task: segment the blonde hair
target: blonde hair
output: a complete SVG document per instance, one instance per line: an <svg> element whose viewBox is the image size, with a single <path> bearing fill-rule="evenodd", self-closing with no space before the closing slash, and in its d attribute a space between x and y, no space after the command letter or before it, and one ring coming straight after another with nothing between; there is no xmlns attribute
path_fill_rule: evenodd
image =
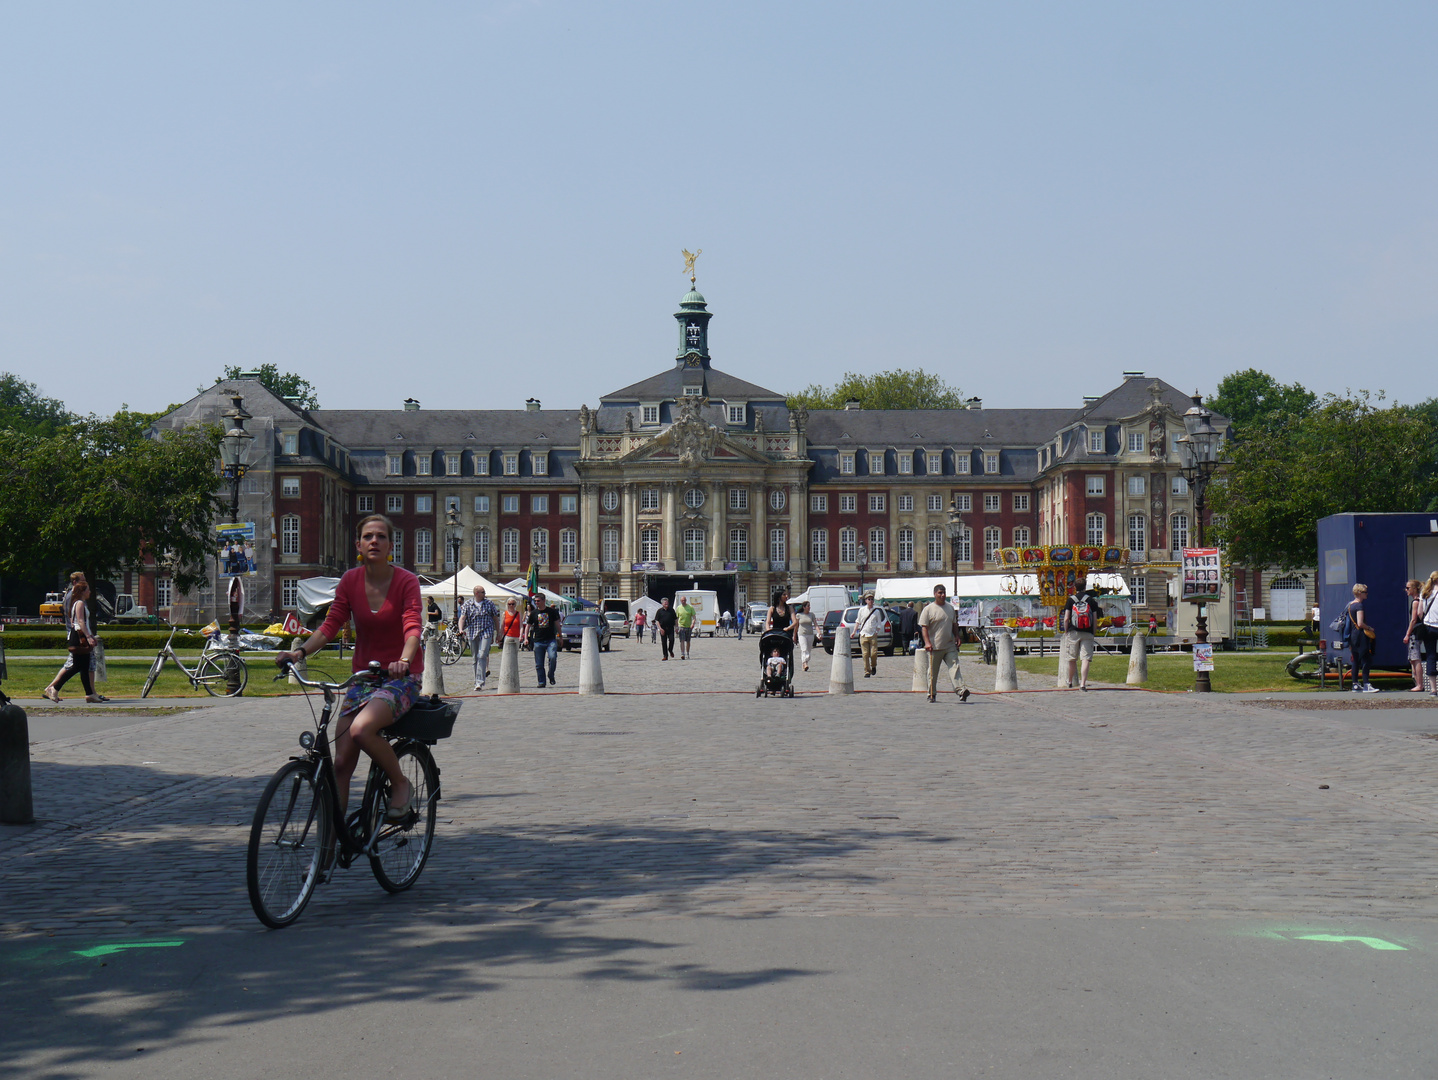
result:
<svg viewBox="0 0 1438 1080"><path fill-rule="evenodd" d="M1365 584L1359 583L1355 583L1352 588L1353 596L1365 595L1368 591L1368 588Z"/></svg>
<svg viewBox="0 0 1438 1080"><path fill-rule="evenodd" d="M1422 587L1421 594L1424 597L1428 597L1438 585L1438 569L1430 573L1429 577Z"/></svg>
<svg viewBox="0 0 1438 1080"><path fill-rule="evenodd" d="M1421 588L1421 582L1416 579L1409 579L1406 584L1406 587L1416 589Z"/></svg>

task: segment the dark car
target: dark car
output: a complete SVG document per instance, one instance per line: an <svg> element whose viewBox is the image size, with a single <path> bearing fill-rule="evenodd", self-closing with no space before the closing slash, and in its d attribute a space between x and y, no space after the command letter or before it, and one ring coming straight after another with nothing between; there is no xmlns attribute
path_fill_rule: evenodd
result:
<svg viewBox="0 0 1438 1080"><path fill-rule="evenodd" d="M826 615L823 630L822 643L827 653L833 654L837 627L842 624L849 629L851 652L854 656L860 653L860 643L855 629L860 609L857 605L834 610ZM885 621L877 636L877 649L889 656L895 655L896 647L894 632L897 626L898 612L879 605L878 609L885 617Z"/></svg>
<svg viewBox="0 0 1438 1080"><path fill-rule="evenodd" d="M610 651L611 643L611 630L608 622L599 611L579 611L566 614L562 619L559 632L559 640L560 648L566 651L582 647L583 630L591 626L596 630L601 651Z"/></svg>

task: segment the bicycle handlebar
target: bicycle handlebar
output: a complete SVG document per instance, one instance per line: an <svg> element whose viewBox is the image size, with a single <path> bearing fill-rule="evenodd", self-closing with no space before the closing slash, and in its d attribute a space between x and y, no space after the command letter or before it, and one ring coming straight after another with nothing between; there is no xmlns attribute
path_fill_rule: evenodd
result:
<svg viewBox="0 0 1438 1080"><path fill-rule="evenodd" d="M288 675L293 676L297 683L303 686L319 689L329 692L336 692L348 689L355 681L363 679L372 679L379 680L383 678L384 668L376 661L371 661L366 671L354 672L342 683L332 683L316 680L310 680L299 674L295 669L293 663L286 661L279 665L280 671L275 677L275 682Z"/></svg>

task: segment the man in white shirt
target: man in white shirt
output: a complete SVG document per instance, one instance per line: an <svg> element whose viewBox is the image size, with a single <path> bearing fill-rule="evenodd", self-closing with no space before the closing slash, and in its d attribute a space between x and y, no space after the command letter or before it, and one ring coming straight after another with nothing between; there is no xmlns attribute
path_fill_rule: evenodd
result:
<svg viewBox="0 0 1438 1080"><path fill-rule="evenodd" d="M920 613L919 624L924 648L928 654L928 702L935 702L938 676L941 665L947 668L955 693L963 703L971 695L961 676L956 635L957 614L954 608L946 603L946 589L941 583L933 589L934 601Z"/></svg>
<svg viewBox="0 0 1438 1080"><path fill-rule="evenodd" d="M873 593L867 593L864 598L864 606L860 607L856 619L856 632L859 637L864 665L864 677L868 678L877 673L877 635L882 631L886 618L884 611L875 605Z"/></svg>

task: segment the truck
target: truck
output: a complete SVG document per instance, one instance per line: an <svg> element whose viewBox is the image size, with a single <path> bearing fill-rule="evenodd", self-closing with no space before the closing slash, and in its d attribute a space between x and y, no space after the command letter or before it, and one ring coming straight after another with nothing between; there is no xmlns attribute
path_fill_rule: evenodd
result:
<svg viewBox="0 0 1438 1080"><path fill-rule="evenodd" d="M697 614L696 624L693 631L696 636L703 634L713 637L717 629L719 611L716 591L692 588L676 591L673 602L676 608L682 603L686 602L696 610Z"/></svg>
<svg viewBox="0 0 1438 1080"><path fill-rule="evenodd" d="M1353 585L1361 583L1368 587L1364 621L1376 630L1372 667L1400 671L1408 668L1407 647L1402 640L1409 621L1409 604L1404 587L1409 578L1424 581L1438 568L1438 515L1423 513L1352 513L1328 516L1317 522L1318 556L1317 565L1320 632L1328 658L1347 657L1347 644L1330 626L1353 599Z"/></svg>

